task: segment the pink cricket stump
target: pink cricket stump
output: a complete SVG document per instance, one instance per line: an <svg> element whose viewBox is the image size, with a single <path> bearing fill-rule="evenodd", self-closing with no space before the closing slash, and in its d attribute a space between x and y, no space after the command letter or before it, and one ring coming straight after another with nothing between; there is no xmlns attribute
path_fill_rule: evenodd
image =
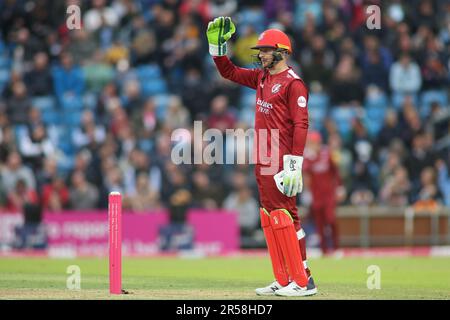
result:
<svg viewBox="0 0 450 320"><path fill-rule="evenodd" d="M122 215L121 194L118 192L113 192L109 193L108 206L109 234L109 266L110 288L110 294L122 294L121 275L121 265L122 227Z"/></svg>

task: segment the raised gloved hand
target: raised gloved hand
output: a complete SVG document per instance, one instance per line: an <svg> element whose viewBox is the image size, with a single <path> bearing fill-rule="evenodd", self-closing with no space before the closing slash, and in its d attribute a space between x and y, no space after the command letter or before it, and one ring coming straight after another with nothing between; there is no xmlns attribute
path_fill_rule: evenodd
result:
<svg viewBox="0 0 450 320"><path fill-rule="evenodd" d="M303 156L285 155L283 157L283 170L276 174L274 177L277 187L282 193L289 197L293 197L302 191L303 187L302 176L302 170Z"/></svg>
<svg viewBox="0 0 450 320"><path fill-rule="evenodd" d="M230 17L219 17L208 23L207 32L206 32L209 45L209 53L213 56L221 56L226 55L226 51L227 47L226 43L231 37L235 33L236 29Z"/></svg>

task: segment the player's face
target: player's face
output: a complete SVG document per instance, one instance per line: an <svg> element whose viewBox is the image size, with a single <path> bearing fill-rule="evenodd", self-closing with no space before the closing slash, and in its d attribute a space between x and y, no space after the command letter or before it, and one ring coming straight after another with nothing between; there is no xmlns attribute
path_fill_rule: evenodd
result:
<svg viewBox="0 0 450 320"><path fill-rule="evenodd" d="M261 59L262 67L265 68L269 66L272 63L273 59L273 54L274 50L270 48L261 48L259 51L259 58Z"/></svg>

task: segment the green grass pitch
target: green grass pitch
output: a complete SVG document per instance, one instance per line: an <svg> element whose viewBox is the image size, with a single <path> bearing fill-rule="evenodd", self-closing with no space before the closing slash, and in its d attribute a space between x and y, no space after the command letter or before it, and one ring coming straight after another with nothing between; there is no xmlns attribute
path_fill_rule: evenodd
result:
<svg viewBox="0 0 450 320"><path fill-rule="evenodd" d="M194 259L169 257L159 258L123 258L123 288L129 291L129 295L111 296L108 292L108 259L91 258L71 259L30 258L0 258L0 299L183 299L269 299L265 297L258 297L253 293L256 287L267 285L272 279L270 263L267 257L227 257ZM325 258L311 259L309 263L320 293L313 297L300 299L450 299L450 258L408 257L410 258ZM81 271L81 290L68 290L66 283L69 276L66 269L71 265L77 265ZM369 290L367 286L368 275L367 268L371 265L379 266L381 273L381 288ZM293 299L291 298L269 297L271 299Z"/></svg>

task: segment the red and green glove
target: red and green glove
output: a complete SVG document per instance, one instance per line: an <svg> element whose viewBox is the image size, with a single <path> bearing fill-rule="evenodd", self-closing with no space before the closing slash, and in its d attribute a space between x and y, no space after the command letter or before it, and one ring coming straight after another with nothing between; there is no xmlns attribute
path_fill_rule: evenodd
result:
<svg viewBox="0 0 450 320"><path fill-rule="evenodd" d="M226 43L231 37L235 33L236 29L230 17L219 17L208 23L207 32L206 32L209 45L209 53L213 56L221 56L226 55L227 47Z"/></svg>

